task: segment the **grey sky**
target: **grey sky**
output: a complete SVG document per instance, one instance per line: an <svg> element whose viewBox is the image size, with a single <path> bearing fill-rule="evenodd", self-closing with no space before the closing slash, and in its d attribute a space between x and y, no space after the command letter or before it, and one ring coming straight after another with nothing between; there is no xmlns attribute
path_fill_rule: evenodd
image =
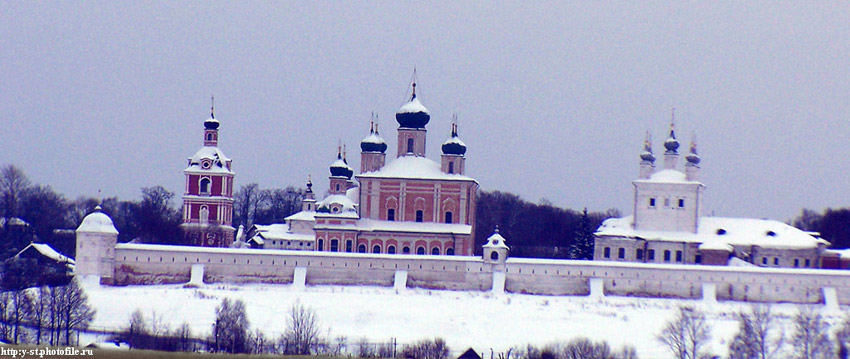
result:
<svg viewBox="0 0 850 359"><path fill-rule="evenodd" d="M638 156L646 129L653 131L655 155L660 154L673 106L676 110L678 136L685 150L693 132L698 136L707 211L720 215L790 219L803 207L818 209L850 205L846 140L850 137L850 9L844 4L824 2L777 3L553 2L282 2L4 2L0 5L0 162L20 165L34 182L50 185L70 198L98 195L138 199L140 187L160 184L181 195L186 161L201 145L202 123L208 116L210 94L216 95L216 116L221 122L220 148L234 160L237 186L256 181L264 188L302 185L309 173L323 193L338 141L348 144L350 164L359 170L359 140L367 135L371 111L376 111L392 159L395 155L395 112L405 99L413 66L417 67L420 99L430 111L428 157L438 159L440 143L448 137L452 113L458 113L460 137L468 144L467 173L478 179L484 190L508 190L536 203L542 196L561 206L602 210L614 207L631 214L632 182L638 174Z"/></svg>

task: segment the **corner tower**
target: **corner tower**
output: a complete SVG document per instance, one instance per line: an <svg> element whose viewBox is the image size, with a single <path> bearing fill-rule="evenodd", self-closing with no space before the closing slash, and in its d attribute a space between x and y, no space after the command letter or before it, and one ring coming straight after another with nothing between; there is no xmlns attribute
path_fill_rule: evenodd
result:
<svg viewBox="0 0 850 359"><path fill-rule="evenodd" d="M181 226L184 233L184 243L191 245L210 247L227 247L233 242L235 229L232 225L233 199L233 187L234 173L231 167L233 162L217 147L220 122L214 118L214 107L211 107L211 116L204 123L204 130L203 147L196 152L194 156L188 159L188 166L184 171L186 181L184 189L183 202L183 218Z"/></svg>

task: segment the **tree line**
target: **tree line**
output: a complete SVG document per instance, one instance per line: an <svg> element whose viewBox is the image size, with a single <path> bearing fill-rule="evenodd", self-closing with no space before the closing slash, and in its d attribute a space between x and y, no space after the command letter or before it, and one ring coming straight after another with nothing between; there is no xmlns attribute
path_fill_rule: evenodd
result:
<svg viewBox="0 0 850 359"><path fill-rule="evenodd" d="M52 287L44 286L36 288L8 290L0 293L0 337L5 343L20 344L76 345L77 333L86 330L93 319L96 311L89 305L87 296L82 288L75 279L65 285Z"/></svg>
<svg viewBox="0 0 850 359"><path fill-rule="evenodd" d="M828 208L819 213L810 209L803 209L800 214L790 222L790 224L805 231L818 232L822 238L830 242L833 249L839 249L850 248L850 208Z"/></svg>

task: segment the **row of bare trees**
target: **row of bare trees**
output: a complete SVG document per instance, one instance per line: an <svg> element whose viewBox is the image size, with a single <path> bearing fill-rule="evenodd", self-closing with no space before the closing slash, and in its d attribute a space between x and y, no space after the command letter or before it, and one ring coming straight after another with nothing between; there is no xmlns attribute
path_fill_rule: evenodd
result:
<svg viewBox="0 0 850 359"><path fill-rule="evenodd" d="M810 307L800 307L792 320L793 326L789 336L781 324L778 316L769 305L757 304L737 314L739 330L729 345L729 359L762 359L781 358L810 359L847 358L850 341L850 315L836 328L831 327L818 312ZM678 359L702 359L717 357L708 349L711 338L711 326L703 311L684 305L665 326L657 338Z"/></svg>
<svg viewBox="0 0 850 359"><path fill-rule="evenodd" d="M0 336L6 342L16 344L30 344L71 345L75 344L76 334L87 329L94 317L95 311L89 304L87 296L82 288L76 280L72 280L67 285L52 287L43 286L36 288L0 292Z"/></svg>

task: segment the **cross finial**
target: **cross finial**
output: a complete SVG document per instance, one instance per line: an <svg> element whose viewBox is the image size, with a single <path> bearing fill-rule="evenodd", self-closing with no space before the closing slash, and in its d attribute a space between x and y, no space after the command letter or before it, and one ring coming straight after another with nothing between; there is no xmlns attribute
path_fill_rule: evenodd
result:
<svg viewBox="0 0 850 359"><path fill-rule="evenodd" d="M211 118L214 118L214 95L211 95Z"/></svg>

